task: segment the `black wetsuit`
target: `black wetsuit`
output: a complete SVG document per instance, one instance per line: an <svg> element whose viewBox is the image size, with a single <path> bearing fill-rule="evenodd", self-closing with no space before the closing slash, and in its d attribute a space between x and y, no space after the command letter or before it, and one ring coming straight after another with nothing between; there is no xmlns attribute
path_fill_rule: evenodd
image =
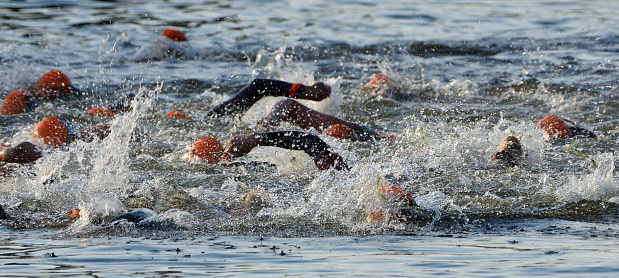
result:
<svg viewBox="0 0 619 278"><path fill-rule="evenodd" d="M262 146L271 146L294 150L301 150L308 154L316 163L323 153L331 147L317 136L310 133L299 131L277 131L275 132L266 132L262 133Z"/></svg>
<svg viewBox="0 0 619 278"><path fill-rule="evenodd" d="M9 217L4 210L2 206L0 206L0 220L4 220L9 219Z"/></svg>
<svg viewBox="0 0 619 278"><path fill-rule="evenodd" d="M217 117L235 114L241 114L248 110L251 106L261 99L266 96L283 97L288 97L290 94L290 90L292 83L277 80L265 79L255 79L246 87L230 99L218 105L207 112L207 116L212 117ZM301 94L305 86L301 86L296 92L297 94Z"/></svg>
<svg viewBox="0 0 619 278"><path fill-rule="evenodd" d="M568 131L571 137L580 136L586 137L589 138L597 138L597 135L591 131L577 126L568 126Z"/></svg>

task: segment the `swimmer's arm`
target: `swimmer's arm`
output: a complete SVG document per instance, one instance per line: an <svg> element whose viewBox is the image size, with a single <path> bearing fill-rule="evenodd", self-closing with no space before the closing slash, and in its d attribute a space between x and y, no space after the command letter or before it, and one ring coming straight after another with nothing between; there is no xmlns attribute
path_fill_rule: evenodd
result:
<svg viewBox="0 0 619 278"><path fill-rule="evenodd" d="M255 147L261 145L262 138L259 132L247 135L240 135L234 136L228 140L227 144L222 153L222 159L226 160L230 160L234 158L242 157L248 153Z"/></svg>
<svg viewBox="0 0 619 278"><path fill-rule="evenodd" d="M10 163L27 163L35 161L43 155L37 146L29 142L22 142L12 147L8 147L0 146L0 161Z"/></svg>
<svg viewBox="0 0 619 278"><path fill-rule="evenodd" d="M295 131L279 131L275 132L254 133L247 135L238 135L230 138L223 152L224 159L227 159L244 156L257 146L270 146L293 150L303 150L314 159L321 154L320 153L329 148L329 146L316 136L305 132Z"/></svg>
<svg viewBox="0 0 619 278"><path fill-rule="evenodd" d="M230 99L218 105L207 112L207 116L214 117L236 114L241 114L248 110L255 103L265 96L284 97L290 97L292 83L282 81L266 79L255 79L246 87ZM296 91L296 98L305 99L319 101L330 96L331 88L323 82L317 82L310 86L301 85Z"/></svg>
<svg viewBox="0 0 619 278"><path fill-rule="evenodd" d="M296 125L303 129L308 129L313 128L322 133L328 126L335 124L343 124L352 127L357 126L357 124L343 120L339 118L311 109L292 99L284 99L275 104L267 116L259 121L258 123L268 129L279 125L283 121Z"/></svg>
<svg viewBox="0 0 619 278"><path fill-rule="evenodd" d="M568 128L570 136L574 137L577 136L581 136L589 138L597 138L597 135L593 132L584 128L583 128L576 126L568 126Z"/></svg>

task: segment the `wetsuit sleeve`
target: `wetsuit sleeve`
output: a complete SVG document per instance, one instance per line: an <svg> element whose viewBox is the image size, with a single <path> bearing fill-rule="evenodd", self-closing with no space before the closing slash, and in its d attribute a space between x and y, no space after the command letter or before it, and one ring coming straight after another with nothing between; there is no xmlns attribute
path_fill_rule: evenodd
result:
<svg viewBox="0 0 619 278"><path fill-rule="evenodd" d="M251 106L261 99L266 96L278 96L285 97L289 96L292 83L277 80L263 79L255 79L246 87L230 99L216 106L206 113L208 117L217 117L235 114L241 114L248 110ZM303 88L302 86L297 92L298 93L302 92Z"/></svg>
<svg viewBox="0 0 619 278"><path fill-rule="evenodd" d="M275 132L266 132L262 133L262 146L271 146L294 150L301 150L308 154L314 161L316 164L322 153L330 148L328 144L327 144L317 136L306 132L296 131L279 131Z"/></svg>
<svg viewBox="0 0 619 278"><path fill-rule="evenodd" d="M582 136L590 138L597 138L597 135L593 132L589 130L576 126L568 126L568 128L570 136L574 137L575 136Z"/></svg>

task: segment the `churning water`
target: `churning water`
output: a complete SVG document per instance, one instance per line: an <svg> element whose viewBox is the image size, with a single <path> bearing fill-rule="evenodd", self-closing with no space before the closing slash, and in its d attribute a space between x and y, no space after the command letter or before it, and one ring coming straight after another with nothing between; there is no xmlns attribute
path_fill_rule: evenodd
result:
<svg viewBox="0 0 619 278"><path fill-rule="evenodd" d="M610 93L618 87L619 15L616 3L603 1L270 1L12 1L0 3L0 64L2 96L32 83L47 70L60 69L85 93L77 98L41 102L33 113L0 117L0 142L13 144L30 139L31 128L44 117L55 116L68 120L77 128L109 122L112 132L108 138L90 143L78 142L61 151L50 151L34 164L19 165L14 174L0 179L0 203L13 218L2 222L2 275L81 275L112 276L123 274L155 276L208 275L360 275L383 276L438 275L522 276L527 275L611 275L617 272L619 189L617 177L619 95ZM303 101L314 109L369 126L396 139L374 143L347 142L319 135L352 165L351 172L318 171L305 153L271 148L257 148L243 161L266 161L276 166L230 168L182 160L192 143L207 135L224 143L231 136L264 130L256 121L265 116L277 98L263 99L240 118L207 119L206 112L247 85L253 78L271 78L307 84L322 80L333 87L332 97L320 102ZM377 202L376 185L379 177L414 193L418 203L437 214L430 223L368 223L366 210ZM544 141L536 123L550 113L567 118L599 134L597 139L576 140L570 151L586 158L565 152L572 142L551 143ZM486 162L506 135L517 135L527 152L526 165L506 170L486 169ZM192 47L184 55L146 63L133 62L143 57L159 55L152 41L166 28L176 28L186 33ZM372 75L383 72L397 79L400 92L410 94L407 101L396 101L375 96L362 89ZM263 193L271 205L254 216L235 217L225 213L251 191ZM87 115L87 108L112 104L130 92L137 95L130 112L111 119ZM88 220L113 215L141 207L156 213L145 223L94 224ZM166 112L179 109L189 113L193 122L162 117ZM64 212L80 207L88 217L70 223ZM280 129L298 129L285 124Z"/></svg>

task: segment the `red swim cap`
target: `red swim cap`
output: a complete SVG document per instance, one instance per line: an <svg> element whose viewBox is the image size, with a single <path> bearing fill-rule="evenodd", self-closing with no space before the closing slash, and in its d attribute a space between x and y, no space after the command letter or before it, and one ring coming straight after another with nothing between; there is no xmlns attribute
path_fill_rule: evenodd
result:
<svg viewBox="0 0 619 278"><path fill-rule="evenodd" d="M324 132L325 134L329 136L337 138L341 140L350 139L349 132L353 131L353 129L347 125L343 124L331 124Z"/></svg>
<svg viewBox="0 0 619 278"><path fill-rule="evenodd" d="M161 34L161 35L170 39L174 41L180 42L187 41L187 39L185 35L180 31L175 29L165 29Z"/></svg>
<svg viewBox="0 0 619 278"><path fill-rule="evenodd" d="M15 90L10 94L3 100L2 105L0 109L0 114L5 115L18 114L33 111L36 105L36 101L33 95L24 90Z"/></svg>
<svg viewBox="0 0 619 278"><path fill-rule="evenodd" d="M206 161L211 164L219 162L220 158L218 154L224 150L222 144L215 139L211 137L204 137L197 142L193 144L190 150L190 155L194 156Z"/></svg>
<svg viewBox="0 0 619 278"><path fill-rule="evenodd" d="M189 120L194 120L184 112L179 110L175 110L166 114L165 117L169 117L178 119Z"/></svg>
<svg viewBox="0 0 619 278"><path fill-rule="evenodd" d="M70 80L68 76L59 70L52 70L43 75L38 81L34 90L32 94L36 97L47 98L54 98L63 95L70 94L72 85Z"/></svg>
<svg viewBox="0 0 619 278"><path fill-rule="evenodd" d="M119 114L117 113L116 113L106 108L102 107L96 107L88 110L87 113L93 115L98 116L109 117L113 117Z"/></svg>
<svg viewBox="0 0 619 278"><path fill-rule="evenodd" d="M544 139L551 141L557 139L566 139L571 137L569 133L569 129L567 125L564 120L554 115L550 115L540 120L538 124L539 128L543 131L544 135Z"/></svg>
<svg viewBox="0 0 619 278"><path fill-rule="evenodd" d="M52 146L57 147L70 142L71 138L70 126L66 122L55 117L47 117L39 122L34 128L33 131L32 138L42 139L44 144Z"/></svg>

